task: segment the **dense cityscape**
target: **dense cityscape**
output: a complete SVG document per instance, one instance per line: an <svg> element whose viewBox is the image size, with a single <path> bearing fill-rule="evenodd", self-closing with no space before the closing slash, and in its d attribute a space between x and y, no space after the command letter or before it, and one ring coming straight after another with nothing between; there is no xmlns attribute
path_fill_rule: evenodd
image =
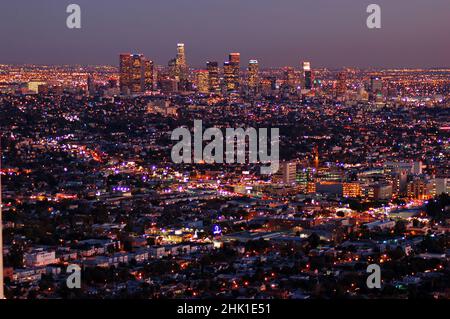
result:
<svg viewBox="0 0 450 319"><path fill-rule="evenodd" d="M450 68L404 69L314 68L314 61L299 61L298 65L281 68L265 68L262 60L241 61L240 53L230 53L224 63L205 61L204 69L191 68L185 52L189 46L179 43L174 50L174 58L159 65L143 54L117 54L117 66L52 65L0 65L0 116L3 244L5 297L11 299L107 298L170 299L240 298L261 299L347 299L409 298L450 299L450 165ZM171 158L171 132L180 127L193 128L194 120L202 120L205 128L280 128L280 169L273 175L261 175L259 163L230 164L175 164ZM381 266L382 284L378 290L367 287L367 266L373 264ZM78 265L82 270L81 289L67 288L68 265Z"/></svg>

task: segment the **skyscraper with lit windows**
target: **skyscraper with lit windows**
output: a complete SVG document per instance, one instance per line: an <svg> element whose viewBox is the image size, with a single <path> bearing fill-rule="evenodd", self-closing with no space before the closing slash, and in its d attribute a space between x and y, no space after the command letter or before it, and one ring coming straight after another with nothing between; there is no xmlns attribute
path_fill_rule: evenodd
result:
<svg viewBox="0 0 450 319"><path fill-rule="evenodd" d="M182 43L178 43L177 48L177 55L176 60L177 70L180 81L187 81L189 75L187 61L186 62L185 45Z"/></svg>
<svg viewBox="0 0 450 319"><path fill-rule="evenodd" d="M148 59L145 59L144 62L144 80L145 90L151 91L154 87L154 62Z"/></svg>
<svg viewBox="0 0 450 319"><path fill-rule="evenodd" d="M196 70L195 73L195 80L196 88L198 93L206 94L209 93L209 72L206 70Z"/></svg>
<svg viewBox="0 0 450 319"><path fill-rule="evenodd" d="M145 91L145 57L141 54L120 54L120 89L123 94L136 94L141 93Z"/></svg>
<svg viewBox="0 0 450 319"><path fill-rule="evenodd" d="M237 88L234 75L233 68L232 64L228 61L224 63L224 85L227 92L235 91Z"/></svg>
<svg viewBox="0 0 450 319"><path fill-rule="evenodd" d="M238 65L240 64L240 53L230 53L229 56L229 61L232 63L234 63Z"/></svg>
<svg viewBox="0 0 450 319"><path fill-rule="evenodd" d="M311 67L311 63L306 61L304 62L303 63L303 68L304 84L304 88L308 90L311 90L313 86L312 72Z"/></svg>
<svg viewBox="0 0 450 319"><path fill-rule="evenodd" d="M240 53L230 53L229 58L230 63L232 67L234 80L236 90L238 90L240 86Z"/></svg>
<svg viewBox="0 0 450 319"><path fill-rule="evenodd" d="M251 60L249 61L248 72L248 85L249 93L253 95L258 93L259 83L259 64L257 60Z"/></svg>
<svg viewBox="0 0 450 319"><path fill-rule="evenodd" d="M234 91L238 91L240 87L240 53L230 53L229 56L229 61L225 62L224 65L224 78L226 90L229 92Z"/></svg>
<svg viewBox="0 0 450 319"><path fill-rule="evenodd" d="M209 85L209 91L210 93L219 94L220 92L220 88L219 69L218 62L212 61L214 62L207 62L207 66Z"/></svg>

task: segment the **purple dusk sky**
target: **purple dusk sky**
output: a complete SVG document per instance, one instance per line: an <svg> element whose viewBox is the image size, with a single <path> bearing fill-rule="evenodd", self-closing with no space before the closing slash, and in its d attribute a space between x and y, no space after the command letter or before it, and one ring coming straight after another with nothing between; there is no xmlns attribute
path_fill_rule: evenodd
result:
<svg viewBox="0 0 450 319"><path fill-rule="evenodd" d="M243 62L253 58L258 59L263 67L298 65L301 60L310 60L314 66L339 67L346 66L369 67L450 67L450 0L211 0L38 0L1 1L0 8L0 63L75 64L118 64L118 54L122 52L141 52L159 64L164 64L175 55L177 42L185 42L188 62L191 66L202 67L207 60L225 61L228 52L241 52ZM380 4L382 11L382 30L371 30L366 27L366 7L372 3ZM71 3L80 4L82 11L82 27L79 31L66 28L66 7Z"/></svg>

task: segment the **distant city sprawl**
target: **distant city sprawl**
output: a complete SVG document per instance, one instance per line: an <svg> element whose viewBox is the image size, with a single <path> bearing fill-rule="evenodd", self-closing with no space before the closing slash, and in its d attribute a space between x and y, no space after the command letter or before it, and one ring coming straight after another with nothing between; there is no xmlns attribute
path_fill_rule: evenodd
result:
<svg viewBox="0 0 450 319"><path fill-rule="evenodd" d="M449 298L450 212L449 183L450 69L333 69L317 68L309 61L281 68L264 68L263 61L254 58L244 65L240 53L230 53L223 64L209 60L201 70L189 66L184 43L177 43L175 57L162 66L141 53L121 53L116 66L0 65L0 112L3 243L5 298L171 298L194 299L223 298L292 299L367 298ZM187 304L180 311L191 311Z"/></svg>

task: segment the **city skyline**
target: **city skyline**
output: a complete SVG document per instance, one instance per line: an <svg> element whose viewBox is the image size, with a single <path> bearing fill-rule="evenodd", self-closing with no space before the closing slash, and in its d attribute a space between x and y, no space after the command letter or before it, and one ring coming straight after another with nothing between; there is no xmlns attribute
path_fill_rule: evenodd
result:
<svg viewBox="0 0 450 319"><path fill-rule="evenodd" d="M186 56L192 67L203 67L205 61L225 61L227 52L241 52L243 62L254 58L267 67L279 67L298 64L299 60L314 61L315 67L386 67L416 68L447 67L450 45L445 40L450 21L444 17L450 5L442 0L428 4L417 1L400 1L394 4L384 0L378 2L382 9L382 29L369 30L365 24L367 16L366 8L369 3L362 2L350 5L350 1L344 0L339 6L327 0L321 0L314 3L285 0L282 5L275 5L267 1L239 3L235 1L219 1L213 4L202 0L187 4L174 0L164 3L145 3L139 0L134 1L135 6L125 5L116 1L109 1L107 6L82 0L77 2L82 9L82 29L72 30L65 27L67 3L57 3L53 0L46 0L36 4L23 4L22 0L4 5L0 27L4 39L10 44L0 53L0 64L56 64L115 65L115 56L109 52L141 52L159 64L166 65L166 57L172 54L173 43L183 42L187 44ZM191 10L183 10L187 5ZM15 22L9 18L16 16Z"/></svg>
<svg viewBox="0 0 450 319"><path fill-rule="evenodd" d="M450 44L448 40L450 0L396 0L359 0L227 0L105 1L18 0L0 7L0 34L4 43L0 52L0 303L34 300L144 300L170 314L226 314L279 315L278 299L298 307L316 301L352 300L450 300Z"/></svg>

